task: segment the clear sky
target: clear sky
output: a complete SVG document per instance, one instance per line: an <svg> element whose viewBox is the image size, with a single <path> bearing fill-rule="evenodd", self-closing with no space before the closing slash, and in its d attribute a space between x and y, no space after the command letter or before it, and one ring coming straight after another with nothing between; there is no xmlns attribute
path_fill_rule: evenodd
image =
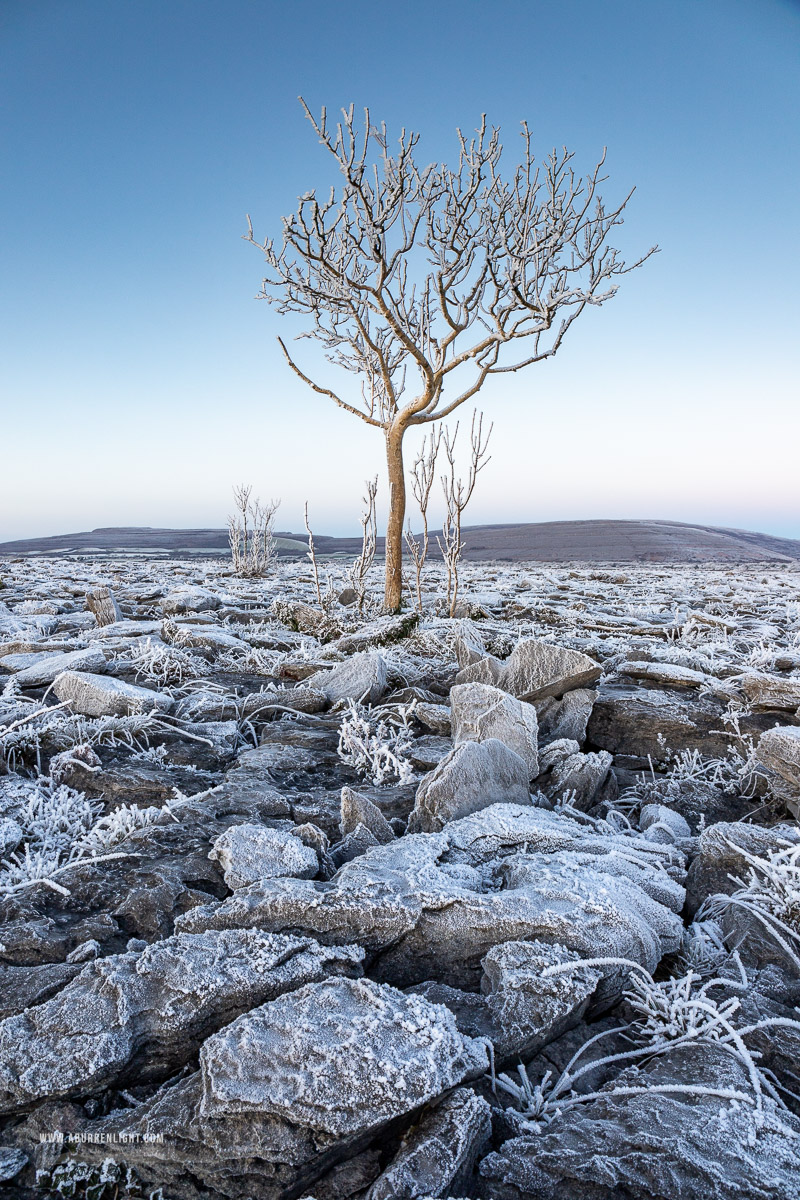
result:
<svg viewBox="0 0 800 1200"><path fill-rule="evenodd" d="M249 211L259 234L275 234L300 193L334 183L333 169L296 102L301 92L313 108L369 105L375 118L420 130L423 161L453 158L456 126L473 129L482 112L502 127L509 159L518 154L518 122L528 118L539 154L566 143L584 170L607 144L610 199L638 185L617 244L630 257L657 241L663 251L628 278L614 301L581 317L555 361L487 385L480 403L495 422L492 462L481 476L468 523L612 517L657 517L741 527L800 537L800 218L800 3L780 0L411 0L401 3L231 0L0 0L0 110L3 184L0 193L0 540L108 525L221 526L231 506L230 484L249 480L260 495L282 497L279 527L299 529L306 497L318 533L356 532L364 478L383 469L382 437L304 388L285 365L274 338L297 330L256 297L263 261L240 237Z"/></svg>

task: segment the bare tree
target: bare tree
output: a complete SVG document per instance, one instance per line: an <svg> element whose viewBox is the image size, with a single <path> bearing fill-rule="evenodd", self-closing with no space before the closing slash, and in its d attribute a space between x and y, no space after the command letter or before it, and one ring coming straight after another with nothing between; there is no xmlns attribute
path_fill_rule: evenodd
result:
<svg viewBox="0 0 800 1200"><path fill-rule="evenodd" d="M356 128L352 105L334 131L329 130L325 108L318 122L301 99L305 113L342 174L342 191L319 200L314 190L300 197L296 213L283 219L282 245L255 240L249 216L246 238L264 252L268 270L260 293L283 313L297 313L310 319L301 336L318 339L332 363L361 378L360 396L313 381L291 357L282 338L278 341L292 369L308 386L384 433L391 500L386 538L385 607L396 611L402 600L402 545L406 503L402 440L409 427L441 420L475 395L491 375L519 370L555 355L571 325L587 306L599 306L616 294L616 278L640 265L656 248L628 266L607 243L632 193L607 209L598 191L605 154L584 180L574 174L571 152L553 150L540 166L535 164L529 129L523 122L523 160L505 180L500 173L502 147L497 128L488 129L485 118L470 140L458 131L458 164L418 166L414 155L420 135L403 130L392 154L385 125L374 126L366 109L363 131Z"/></svg>
<svg viewBox="0 0 800 1200"><path fill-rule="evenodd" d="M405 533L405 542L415 566L417 607L421 614L423 610L421 586L422 572L427 557L429 544L429 535L427 514L430 496L435 476L435 468L443 430L438 428L431 432L430 445L426 437L414 462L410 474L410 484L412 493L421 513L422 523L422 535L418 538L412 533L410 521Z"/></svg>
<svg viewBox="0 0 800 1200"><path fill-rule="evenodd" d="M458 421L452 433L445 428L443 438L448 467L441 480L445 498L446 512L441 539L437 538L444 560L447 572L447 594L446 600L449 617L454 617L458 597L459 585L458 570L463 551L462 522L464 512L473 494L478 474L490 460L486 456L493 425L483 437L483 413L474 412L472 417L470 459L466 483L457 474L455 449L459 428Z"/></svg>
<svg viewBox="0 0 800 1200"><path fill-rule="evenodd" d="M228 518L228 531L233 569L237 574L247 577L259 577L266 574L275 557L277 550L274 534L274 519L281 500L273 500L263 504L259 499L251 500L252 485L238 485L233 488L236 512Z"/></svg>
<svg viewBox="0 0 800 1200"><path fill-rule="evenodd" d="M309 548L306 555L312 566L317 597L320 609L324 610L323 601L319 577L319 573L314 540L308 517L308 503L306 500L304 510L304 520L305 526L308 536L308 544Z"/></svg>
<svg viewBox="0 0 800 1200"><path fill-rule="evenodd" d="M367 481L364 499L364 508L361 519L362 529L362 550L349 569L348 576L356 596L358 611L363 611L366 594L366 579L374 561L377 542L376 498L378 481L377 476L372 480Z"/></svg>

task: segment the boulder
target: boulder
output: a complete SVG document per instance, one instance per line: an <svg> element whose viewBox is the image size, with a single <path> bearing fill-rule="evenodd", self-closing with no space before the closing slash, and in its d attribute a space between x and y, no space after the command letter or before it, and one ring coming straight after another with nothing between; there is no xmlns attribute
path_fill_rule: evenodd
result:
<svg viewBox="0 0 800 1200"><path fill-rule="evenodd" d="M602 1089L596 1099L565 1106L548 1124L508 1141L481 1162L481 1196L488 1200L563 1200L570 1196L597 1200L711 1200L797 1200L800 1195L800 1157L797 1152L800 1121L765 1095L758 1108L751 1100L730 1101L725 1091L752 1098L752 1089L746 1068L734 1055L708 1041L699 1041L641 1065L627 1068Z"/></svg>
<svg viewBox="0 0 800 1200"><path fill-rule="evenodd" d="M593 748L641 759L645 764L649 756L655 762L664 762L670 752L696 749L708 757L726 757L732 741L732 733L724 725L725 706L712 696L697 697L656 688L642 688L623 682L601 686L587 728L587 741ZM765 714L744 714L740 719L741 733L757 737L773 723L774 719Z"/></svg>
<svg viewBox="0 0 800 1200"><path fill-rule="evenodd" d="M214 1195L239 1200L276 1200L289 1196L309 1196L321 1175L334 1187L319 1194L334 1200L353 1194L345 1184L347 1168L335 1171L336 1164L353 1157L378 1136L419 1115L421 1107L488 1069L486 1045L461 1036L448 1010L364 979L355 987L309 986L298 990L294 1004L284 1004L284 996L249 1012L206 1041L200 1055L200 1070L186 1079L174 1080L146 1100L84 1126L81 1160L100 1163L108 1156L108 1142L125 1143L124 1158L150 1190L160 1187L171 1196ZM37 1138L33 1153L43 1154Z"/></svg>
<svg viewBox="0 0 800 1200"><path fill-rule="evenodd" d="M108 586L104 585L98 585L86 593L86 605L88 609L95 617L98 627L111 625L122 620L122 612L116 599Z"/></svg>
<svg viewBox="0 0 800 1200"><path fill-rule="evenodd" d="M449 705L424 701L419 701L414 710L414 717L421 725L439 736L451 736L451 713Z"/></svg>
<svg viewBox="0 0 800 1200"><path fill-rule="evenodd" d="M585 753L572 753L558 759L552 770L541 785L545 794L551 799L569 803L580 811L588 811L597 801L598 796L609 775L613 762L611 754L606 751Z"/></svg>
<svg viewBox="0 0 800 1200"><path fill-rule="evenodd" d="M63 672L80 672L103 673L106 669L106 658L102 651L94 647L90 647L61 654L49 654L16 673L16 682L22 687L42 687L50 684Z"/></svg>
<svg viewBox="0 0 800 1200"><path fill-rule="evenodd" d="M481 989L491 1017L494 1044L499 1058L527 1059L581 1019L591 998L603 976L601 970L582 966L579 955L558 944L550 945L536 941L527 942L509 941L492 948L483 959ZM576 969L547 977L544 973L548 968L573 963Z"/></svg>
<svg viewBox="0 0 800 1200"><path fill-rule="evenodd" d="M399 614L382 616L362 626L354 632L343 635L336 643L336 648L346 654L363 651L370 648L393 644L402 640L409 636L419 623L419 613L415 610Z"/></svg>
<svg viewBox="0 0 800 1200"><path fill-rule="evenodd" d="M586 737L587 726L597 694L595 690L578 688L568 692L562 698L546 697L535 702L538 720L538 744L563 738L574 740L582 747Z"/></svg>
<svg viewBox="0 0 800 1200"><path fill-rule="evenodd" d="M373 835L377 843L384 844L395 840L395 834L383 813L368 797L346 786L344 786L341 795L341 811L340 830L343 836L353 833L359 825L365 826Z"/></svg>
<svg viewBox="0 0 800 1200"><path fill-rule="evenodd" d="M284 877L313 878L319 870L319 861L316 851L289 832L261 825L242 824L232 826L216 839L208 858L219 863L226 883L233 890L247 886L260 880Z"/></svg>
<svg viewBox="0 0 800 1200"><path fill-rule="evenodd" d="M679 813L663 805L655 803L644 804L641 809L639 817L639 829L654 840L665 842L679 842L691 836L691 829L685 818Z"/></svg>
<svg viewBox="0 0 800 1200"><path fill-rule="evenodd" d="M163 612L168 615L179 614L189 612L202 612L215 610L220 607L221 601L219 597L206 589L198 586L185 586L171 592L161 600L161 607Z"/></svg>
<svg viewBox="0 0 800 1200"><path fill-rule="evenodd" d="M459 1193L465 1189L475 1161L491 1134L491 1109L486 1100L469 1089L459 1087L434 1108L428 1110L404 1138L395 1157L366 1193L365 1200L415 1200Z"/></svg>
<svg viewBox="0 0 800 1200"><path fill-rule="evenodd" d="M726 686L735 688L743 693L753 711L766 711L785 710L796 713L800 707L800 677L784 678L763 672L750 672L726 680Z"/></svg>
<svg viewBox="0 0 800 1200"><path fill-rule="evenodd" d="M111 715L121 715L158 710L169 712L174 706L174 701L166 694L131 684L116 678L85 672L70 670L59 673L54 682L53 689L59 701L68 701L74 713L92 717Z"/></svg>
<svg viewBox="0 0 800 1200"><path fill-rule="evenodd" d="M220 903L195 907L177 919L176 928L191 931L213 928L253 927L275 931L302 930L326 943L357 942L373 957L375 978L402 987L428 980L474 991L480 986L483 959L492 947L508 941L554 942L586 958L600 955L632 958L653 971L663 955L679 949L684 928L678 915L684 903L682 856L675 847L659 845L640 837L599 832L576 818L527 805L497 804L446 826L441 833L411 835L373 848L340 868L331 883L284 878L255 884ZM611 973L604 995L618 994L622 982Z"/></svg>
<svg viewBox="0 0 800 1200"><path fill-rule="evenodd" d="M239 1013L331 973L360 974L362 952L354 946L326 950L310 939L239 930L169 937L140 952L118 954L92 961L52 998L0 1023L0 1111L12 1112L43 1098L83 1095L133 1074L138 1081L161 1077L190 1058L207 1035Z"/></svg>
<svg viewBox="0 0 800 1200"><path fill-rule="evenodd" d="M800 843L800 828L795 824L776 825L770 828L753 824L718 822L702 831L699 838L699 851L692 861L687 878L687 911L692 917L706 897L717 894L731 895L748 878L750 866L748 857L762 858L789 845Z"/></svg>
<svg viewBox="0 0 800 1200"><path fill-rule="evenodd" d="M489 1067L486 1046L459 1033L451 1013L420 998L368 980L339 978L311 984L250 1011L207 1040L200 1051L200 1066L203 1082L202 1112L205 1118L257 1111L335 1138L346 1138L379 1128L394 1117L413 1110L467 1079L478 1077Z"/></svg>
<svg viewBox="0 0 800 1200"><path fill-rule="evenodd" d="M458 671L454 681L456 685L471 683L481 683L493 686L504 686L500 683L503 672L503 662L490 654L469 663Z"/></svg>
<svg viewBox="0 0 800 1200"><path fill-rule="evenodd" d="M210 652L212 656L225 651L245 653L249 650L249 644L221 627L212 624L204 625L183 623L177 624L171 621L165 621L160 628L161 635L165 642L187 650L196 649L202 652Z"/></svg>
<svg viewBox="0 0 800 1200"><path fill-rule="evenodd" d="M602 667L587 655L575 650L558 646L548 641L531 638L519 641L502 667L498 686L522 700L532 701L549 696L559 698L572 689L588 687L599 679L602 673Z"/></svg>
<svg viewBox="0 0 800 1200"><path fill-rule="evenodd" d="M529 768L522 758L502 742L490 737L484 742L466 741L456 746L422 782L417 790L414 809L409 817L408 832L435 832L451 821L500 802L521 804L530 803Z"/></svg>
<svg viewBox="0 0 800 1200"><path fill-rule="evenodd" d="M800 727L792 726L780 726L762 733L755 752L759 762L776 774L792 788L800 792Z"/></svg>
<svg viewBox="0 0 800 1200"><path fill-rule="evenodd" d="M307 681L307 685L323 693L330 704L346 699L375 705L381 699L387 688L387 668L385 660L378 651L363 651L334 666L330 671L321 671L311 676Z"/></svg>
<svg viewBox="0 0 800 1200"><path fill-rule="evenodd" d="M535 708L490 685L475 683L455 685L450 691L452 737L456 745L466 741L482 742L489 739L496 739L520 756L527 765L529 779L534 779L538 773L538 722Z"/></svg>

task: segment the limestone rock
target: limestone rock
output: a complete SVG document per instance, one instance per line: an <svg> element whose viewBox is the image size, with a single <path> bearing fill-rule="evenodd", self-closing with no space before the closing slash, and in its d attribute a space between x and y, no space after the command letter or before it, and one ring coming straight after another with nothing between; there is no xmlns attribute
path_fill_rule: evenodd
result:
<svg viewBox="0 0 800 1200"><path fill-rule="evenodd" d="M82 715L93 717L108 715L122 715L138 712L149 712L154 710L171 711L175 704L169 695L131 684L116 678L104 676L93 673L70 670L59 674L55 680L53 689L59 701L69 701L73 711Z"/></svg>
<svg viewBox="0 0 800 1200"><path fill-rule="evenodd" d="M578 752L566 755L559 760L542 786L545 793L551 799L564 801L568 800L577 810L586 811L592 807L611 770L612 756L606 751L583 753Z"/></svg>
<svg viewBox="0 0 800 1200"><path fill-rule="evenodd" d="M470 663L459 670L455 677L455 684L480 683L502 687L501 681L503 673L504 663L490 654Z"/></svg>
<svg viewBox="0 0 800 1200"><path fill-rule="evenodd" d="M203 612L215 610L220 607L221 602L219 597L206 589L198 586L186 586L171 592L162 599L161 604L162 611L168 615L190 612Z"/></svg>
<svg viewBox="0 0 800 1200"><path fill-rule="evenodd" d="M618 667L619 674L646 681L650 681L677 688L684 687L699 687L706 683L707 677L704 673L690 668L666 662L632 661L626 661Z"/></svg>
<svg viewBox="0 0 800 1200"><path fill-rule="evenodd" d="M387 689L387 669L385 659L378 651L362 651L336 665L329 671L322 671L311 676L307 682L308 686L322 692L330 703L350 699L376 705Z"/></svg>
<svg viewBox="0 0 800 1200"><path fill-rule="evenodd" d="M94 647L90 647L61 654L50 654L16 673L16 682L22 687L41 687L52 683L61 672L84 672L103 673L106 669L106 658L102 651Z"/></svg>
<svg viewBox="0 0 800 1200"><path fill-rule="evenodd" d="M393 1160L367 1192L364 1200L417 1200L422 1197L435 1197L460 1191L491 1131L491 1111L488 1102L469 1089L458 1088L427 1113L405 1138Z"/></svg>
<svg viewBox="0 0 800 1200"><path fill-rule="evenodd" d="M487 1200L564 1200L568 1197L590 1197L594 1200L685 1200L773 1200L797 1200L800 1195L800 1158L797 1154L798 1119L765 1096L761 1115L751 1102L732 1103L712 1093L727 1089L746 1095L752 1094L745 1067L731 1054L707 1041L680 1048L641 1067L629 1067L605 1087L597 1099L565 1108L543 1131L514 1138L483 1160L480 1169L483 1180L481 1194ZM682 1093L680 1085L710 1089L712 1094ZM613 1094L615 1087L638 1089L632 1094Z"/></svg>
<svg viewBox="0 0 800 1200"><path fill-rule="evenodd" d="M640 812L639 821L639 829L655 840L666 842L678 842L691 836L691 831L688 823L682 815L664 805L653 803L643 805Z"/></svg>
<svg viewBox="0 0 800 1200"><path fill-rule="evenodd" d="M94 616L98 626L107 626L122 620L122 612L116 599L108 586L104 585L98 585L86 593L86 606Z"/></svg>
<svg viewBox="0 0 800 1200"><path fill-rule="evenodd" d="M581 748L586 738L587 726L597 694L595 690L579 688L569 691L560 700L553 697L546 697L535 702L539 727L538 734L540 746L543 742L566 738L576 741Z"/></svg>
<svg viewBox="0 0 800 1200"><path fill-rule="evenodd" d="M450 1011L372 981L339 978L311 984L246 1013L204 1043L199 1057L203 1082L202 1115L209 1117L257 1111L337 1138L350 1137L381 1126L394 1117L414 1109L460 1083L483 1073L489 1065L485 1046L460 1035Z"/></svg>
<svg viewBox="0 0 800 1200"><path fill-rule="evenodd" d="M263 879L284 877L313 878L319 870L319 861L316 851L288 832L259 825L241 824L232 826L216 839L208 857L221 865L226 883L233 890L244 887Z"/></svg>
<svg viewBox="0 0 800 1200"><path fill-rule="evenodd" d="M422 782L417 791L414 809L409 820L408 832L435 832L449 822L499 802L523 804L530 801L528 767L522 758L497 739L489 738L484 742L465 741L456 746Z"/></svg>
<svg viewBox="0 0 800 1200"><path fill-rule="evenodd" d="M649 755L655 763L665 761L668 751L675 753L685 749L697 749L705 756L726 758L730 741L722 720L725 706L711 696L697 698L656 688L639 688L632 684L616 683L603 686L599 691L587 728L587 741L594 748L607 750L613 754L637 757L646 761ZM742 733L758 737L775 719L761 714L746 714L739 719Z"/></svg>
<svg viewBox="0 0 800 1200"><path fill-rule="evenodd" d="M137 1078L150 1077L188 1060L203 1038L235 1015L331 972L360 973L361 952L355 946L326 951L311 939L272 935L252 930L174 936L155 943L143 952L115 955L91 962L52 999L0 1023L0 1111L11 1112L44 1097L82 1096L138 1067Z"/></svg>
<svg viewBox="0 0 800 1200"><path fill-rule="evenodd" d="M395 834L383 813L369 798L345 786L341 794L341 812L340 829L343 836L355 831L359 824L363 825L371 832L378 843L384 844L394 840Z"/></svg>
<svg viewBox="0 0 800 1200"><path fill-rule="evenodd" d="M757 745L756 754L760 762L792 787L800 792L800 726L775 727L763 733Z"/></svg>
<svg viewBox="0 0 800 1200"><path fill-rule="evenodd" d="M520 756L527 765L529 779L534 779L538 773L538 722L535 708L498 689L486 684L473 683L453 686L450 693L452 737L456 745L466 741L482 742L493 737Z"/></svg>
<svg viewBox="0 0 800 1200"><path fill-rule="evenodd" d="M419 623L419 614L416 610L398 614L382 616L364 625L356 631L344 635L336 642L336 648L343 653L350 654L381 646L388 645L401 641L410 635Z"/></svg>
<svg viewBox="0 0 800 1200"><path fill-rule="evenodd" d="M800 707L800 677L783 678L763 672L749 672L743 675L732 677L726 681L727 685L742 691L753 711L764 711L787 710L795 713Z"/></svg>
<svg viewBox="0 0 800 1200"><path fill-rule="evenodd" d="M530 638L519 641L503 665L499 682L500 687L522 700L532 701L549 696L559 698L574 688L586 688L600 678L602 671L600 665L583 653L542 640Z"/></svg>
<svg viewBox="0 0 800 1200"><path fill-rule="evenodd" d="M415 707L414 716L417 721L435 734L442 736L451 736L451 711L448 705L423 701L421 701Z"/></svg>
<svg viewBox="0 0 800 1200"><path fill-rule="evenodd" d="M536 941L526 942L508 941L492 948L483 959L481 988L491 1019L491 1037L499 1060L512 1058L526 1060L581 1019L602 975L599 969L580 966L581 956L557 944L551 945ZM545 977L544 971L564 964L575 964L575 969Z"/></svg>

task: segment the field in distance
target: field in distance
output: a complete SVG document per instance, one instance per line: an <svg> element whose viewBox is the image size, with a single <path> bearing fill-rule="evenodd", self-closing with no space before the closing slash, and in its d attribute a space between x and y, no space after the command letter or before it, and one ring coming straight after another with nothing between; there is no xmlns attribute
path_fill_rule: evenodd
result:
<svg viewBox="0 0 800 1200"><path fill-rule="evenodd" d="M584 520L475 526L465 529L465 559L473 561L540 562L758 562L800 559L800 541L754 532L657 520ZM127 555L160 557L215 556L228 554L227 531L223 529L165 529L141 527L107 527L85 532L0 543L0 556ZM360 550L360 539L314 536L319 556L347 558ZM276 536L281 557L303 556L307 549L306 535L280 531ZM436 552L435 530L431 550Z"/></svg>

